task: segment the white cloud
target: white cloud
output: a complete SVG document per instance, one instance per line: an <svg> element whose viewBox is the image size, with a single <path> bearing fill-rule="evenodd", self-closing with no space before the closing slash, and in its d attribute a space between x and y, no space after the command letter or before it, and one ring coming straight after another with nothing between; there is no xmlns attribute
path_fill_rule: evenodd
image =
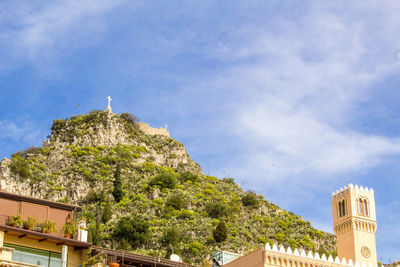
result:
<svg viewBox="0 0 400 267"><path fill-rule="evenodd" d="M31 145L39 140L43 138L43 133L36 129L35 125L25 121L11 122L13 121L2 120L0 123L0 140L4 139L5 140L9 139L16 143L24 143L27 145Z"/></svg>
<svg viewBox="0 0 400 267"><path fill-rule="evenodd" d="M308 14L295 21L278 19L270 25L280 34L272 34L269 28L238 29L238 41L215 51L215 55L223 60L231 62L231 67L210 83L216 90L224 91L229 87L238 96L231 122L231 128L242 140L248 156L242 157L240 168L236 162L232 168L232 173L247 175L257 170L253 177L271 180L285 178L298 174L313 173L319 179L334 174L369 168L376 165L385 157L400 153L400 139L369 135L352 128L359 101L369 101L370 93L379 89L373 84L400 70L398 62L393 58L392 54L400 42L400 38L391 36L393 28L400 29L400 19L394 19L391 7L378 7L378 3L372 1L369 6L376 5L377 9L365 11L353 6L352 13L358 14L357 21L332 9L311 8ZM382 27L370 28L375 23L380 26L392 23L389 29ZM371 11L375 16L371 20Z"/></svg>
<svg viewBox="0 0 400 267"><path fill-rule="evenodd" d="M4 56L0 63L0 71L8 71L25 64L33 64L38 68L45 71L51 71L53 61L61 60L72 51L78 49L92 46L102 40L107 27L105 16L112 9L120 5L122 1L103 1L85 0L83 1L65 1L41 4L37 2L23 5L18 3L9 4L4 6L5 19L0 20L0 24L4 29L0 35L0 50Z"/></svg>

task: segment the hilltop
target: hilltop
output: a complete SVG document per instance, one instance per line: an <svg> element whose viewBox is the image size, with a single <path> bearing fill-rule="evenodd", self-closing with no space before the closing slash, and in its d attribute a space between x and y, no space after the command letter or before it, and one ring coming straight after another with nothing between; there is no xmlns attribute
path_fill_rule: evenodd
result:
<svg viewBox="0 0 400 267"><path fill-rule="evenodd" d="M93 111L86 115L80 115L54 121L49 139L43 142L43 147L33 147L13 154L10 159L2 159L0 167L0 189L15 193L82 205L83 211L79 216L84 217L88 223L90 241L95 244L111 248L124 249L155 256L166 257L173 251L183 257L184 261L199 263L210 257L216 249L242 253L267 243L277 243L296 248L334 254L336 241L334 235L317 230L299 216L291 212L286 211L251 191L246 192L231 178L220 179L203 174L199 165L190 158L183 144L166 135L148 134L142 131L135 117L127 113L120 115L102 111Z"/></svg>

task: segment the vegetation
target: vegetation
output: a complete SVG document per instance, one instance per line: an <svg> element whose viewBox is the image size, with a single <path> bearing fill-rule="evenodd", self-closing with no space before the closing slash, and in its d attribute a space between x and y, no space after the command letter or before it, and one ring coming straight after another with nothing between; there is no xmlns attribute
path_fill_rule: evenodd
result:
<svg viewBox="0 0 400 267"><path fill-rule="evenodd" d="M175 186L177 182L174 174L168 173L162 173L150 179L149 185L150 187L157 186L163 189L173 189Z"/></svg>
<svg viewBox="0 0 400 267"><path fill-rule="evenodd" d="M219 222L216 228L213 233L214 240L217 242L222 242L226 240L228 236L228 229L226 223L222 221L220 222Z"/></svg>
<svg viewBox="0 0 400 267"><path fill-rule="evenodd" d="M48 233L57 231L56 224L55 222L49 220L45 220L45 221L41 223L41 228L43 233Z"/></svg>
<svg viewBox="0 0 400 267"><path fill-rule="evenodd" d="M25 180L29 178L31 175L31 173L29 163L27 160L20 155L16 155L12 157L11 166L10 164L11 171L15 173L19 176L21 180Z"/></svg>
<svg viewBox="0 0 400 267"><path fill-rule="evenodd" d="M242 201L243 205L249 207L254 208L258 208L259 206L259 202L256 194L253 191L249 191L242 197Z"/></svg>
<svg viewBox="0 0 400 267"><path fill-rule="evenodd" d="M163 233L161 240L161 242L167 245L169 245L175 248L176 248L182 237L182 233L175 227L169 227L171 228L167 228Z"/></svg>
<svg viewBox="0 0 400 267"><path fill-rule="evenodd" d="M37 224L37 222L33 217L29 216L28 217L26 221L24 221L24 228L28 230L30 230L34 228Z"/></svg>
<svg viewBox="0 0 400 267"><path fill-rule="evenodd" d="M119 116L128 123L129 123L134 126L136 127L136 125L139 121L139 118L136 116L132 114L128 113L123 113Z"/></svg>
<svg viewBox="0 0 400 267"><path fill-rule="evenodd" d="M18 227L22 226L24 222L20 214L16 214L18 215L11 216L8 220L7 225L14 227Z"/></svg>
<svg viewBox="0 0 400 267"><path fill-rule="evenodd" d="M183 197L179 194L172 194L174 195L170 195L166 200L166 205L167 207L171 207L177 210L181 210L185 205L185 201Z"/></svg>
<svg viewBox="0 0 400 267"><path fill-rule="evenodd" d="M129 217L122 217L117 223L112 233L112 237L116 240L122 243L120 246L123 244L122 248L127 248L128 244L130 246L128 248L137 248L146 243L151 237L151 233L149 228L150 226L147 222L138 217L131 216Z"/></svg>
<svg viewBox="0 0 400 267"><path fill-rule="evenodd" d="M75 116L67 119L54 121L49 141L42 148L31 148L14 154L9 162L10 178L44 198L82 205L82 212L77 216L86 218L89 232L89 241L95 245L128 250L138 253L161 257L166 257L173 251L181 256L184 261L200 264L217 249L241 253L252 250L266 243L276 243L301 249L335 254L335 240L334 235L317 230L299 216L284 210L251 191L245 192L230 178L219 179L202 173L199 165L191 160L181 143L165 136L154 136L146 135L137 128L136 119L131 120L127 115L112 114L100 111L93 111L88 114ZM110 128L118 129L112 135L108 132ZM21 226L22 222L16 224Z"/></svg>
<svg viewBox="0 0 400 267"><path fill-rule="evenodd" d="M210 217L215 218L223 218L228 216L229 214L229 206L221 201L216 201L218 202L211 202L207 203L205 209Z"/></svg>
<svg viewBox="0 0 400 267"><path fill-rule="evenodd" d="M113 185L114 185L112 194L116 202L118 203L122 200L123 194L121 176L121 170L120 165L117 165L114 177L114 180Z"/></svg>
<svg viewBox="0 0 400 267"><path fill-rule="evenodd" d="M72 220L70 220L66 222L63 227L63 231L64 235L74 235L78 229L78 226L76 222Z"/></svg>

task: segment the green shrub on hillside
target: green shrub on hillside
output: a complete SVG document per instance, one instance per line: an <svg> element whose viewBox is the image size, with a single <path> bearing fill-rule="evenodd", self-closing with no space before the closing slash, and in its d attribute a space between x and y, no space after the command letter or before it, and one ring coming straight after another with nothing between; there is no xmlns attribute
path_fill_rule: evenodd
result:
<svg viewBox="0 0 400 267"><path fill-rule="evenodd" d="M150 179L149 184L149 186L154 187L152 186L157 186L163 189L164 188L173 189L176 185L177 182L174 174L166 173L162 173Z"/></svg>
<svg viewBox="0 0 400 267"><path fill-rule="evenodd" d="M168 197L166 201L166 205L167 207L171 207L177 210L180 210L185 207L185 201L183 197L179 194L173 194Z"/></svg>
<svg viewBox="0 0 400 267"><path fill-rule="evenodd" d="M226 240L228 236L228 229L226 223L222 221L220 222L219 222L216 228L213 233L213 236L216 242L222 242Z"/></svg>
<svg viewBox="0 0 400 267"><path fill-rule="evenodd" d="M12 157L11 162L11 166L10 164L11 171L18 175L19 175L22 180L27 180L31 175L30 167L29 162L27 159L23 158L19 155Z"/></svg>
<svg viewBox="0 0 400 267"><path fill-rule="evenodd" d="M132 248L137 248L141 246L147 242L151 237L150 224L146 221L138 217L130 216L122 217L117 223L113 229L112 234L112 238L118 241L126 240Z"/></svg>
<svg viewBox="0 0 400 267"><path fill-rule="evenodd" d="M119 116L128 123L136 127L136 125L139 121L139 119L136 115L128 113L123 113Z"/></svg>
<svg viewBox="0 0 400 267"><path fill-rule="evenodd" d="M199 181L199 176L196 175L187 171L186 172L180 173L180 174L179 178L181 182L183 182L190 181L194 183L195 182Z"/></svg>
<svg viewBox="0 0 400 267"><path fill-rule="evenodd" d="M229 184L234 185L235 185L235 182L233 178L223 178L222 181Z"/></svg>
<svg viewBox="0 0 400 267"><path fill-rule="evenodd" d="M102 212L101 222L105 224L106 223L112 219L112 207L110 201L107 199L106 203L103 205Z"/></svg>
<svg viewBox="0 0 400 267"><path fill-rule="evenodd" d="M52 134L56 134L60 133L62 129L66 126L66 121L62 119L56 119L58 120L54 120L51 128Z"/></svg>
<svg viewBox="0 0 400 267"><path fill-rule="evenodd" d="M243 205L249 207L254 208L258 208L260 204L256 194L252 191L248 191L242 198L242 201Z"/></svg>
<svg viewBox="0 0 400 267"><path fill-rule="evenodd" d="M213 218L220 218L227 217L229 214L229 206L220 201L215 201L217 202L211 202L207 203L205 209L209 216Z"/></svg>
<svg viewBox="0 0 400 267"><path fill-rule="evenodd" d="M172 228L167 228L167 229L163 231L163 236L162 234L161 242L168 245L169 244L173 246L174 247L176 247L181 239L182 235L182 233L175 227L170 227Z"/></svg>
<svg viewBox="0 0 400 267"><path fill-rule="evenodd" d="M122 188L121 172L121 168L120 165L117 165L116 170L114 175L114 179L113 184L114 185L113 189L112 194L116 202L119 203L122 199L124 194Z"/></svg>

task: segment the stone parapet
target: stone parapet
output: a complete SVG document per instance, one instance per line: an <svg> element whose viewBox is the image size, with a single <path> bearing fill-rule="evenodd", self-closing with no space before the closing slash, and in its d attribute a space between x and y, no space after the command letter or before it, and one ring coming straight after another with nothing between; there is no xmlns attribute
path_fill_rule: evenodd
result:
<svg viewBox="0 0 400 267"><path fill-rule="evenodd" d="M150 127L148 123L137 123L138 126L140 130L146 134L151 135L161 135L165 136L170 137L170 135L169 131L165 128L159 127L161 128L156 128Z"/></svg>
<svg viewBox="0 0 400 267"><path fill-rule="evenodd" d="M360 186L360 187L357 185L350 184L346 186L343 187L345 188L341 188L338 190L335 191L337 192L332 192L332 197L334 198L338 196L343 192L346 192L348 190L355 189L359 191L359 192L372 193L373 195L374 191L372 188L371 188Z"/></svg>
<svg viewBox="0 0 400 267"><path fill-rule="evenodd" d="M284 246L277 247L275 244L271 247L268 243L265 247L266 254L265 261L265 266L271 266L294 267L341 267L345 266L360 267L377 267L363 262L361 263L357 261L354 264L351 259L347 261L348 260L344 258L340 259L338 257L333 258L330 254L328 257L324 254L320 255L317 251L314 255L310 250L307 254L303 249L300 253L297 248L293 250L289 247L286 250Z"/></svg>

